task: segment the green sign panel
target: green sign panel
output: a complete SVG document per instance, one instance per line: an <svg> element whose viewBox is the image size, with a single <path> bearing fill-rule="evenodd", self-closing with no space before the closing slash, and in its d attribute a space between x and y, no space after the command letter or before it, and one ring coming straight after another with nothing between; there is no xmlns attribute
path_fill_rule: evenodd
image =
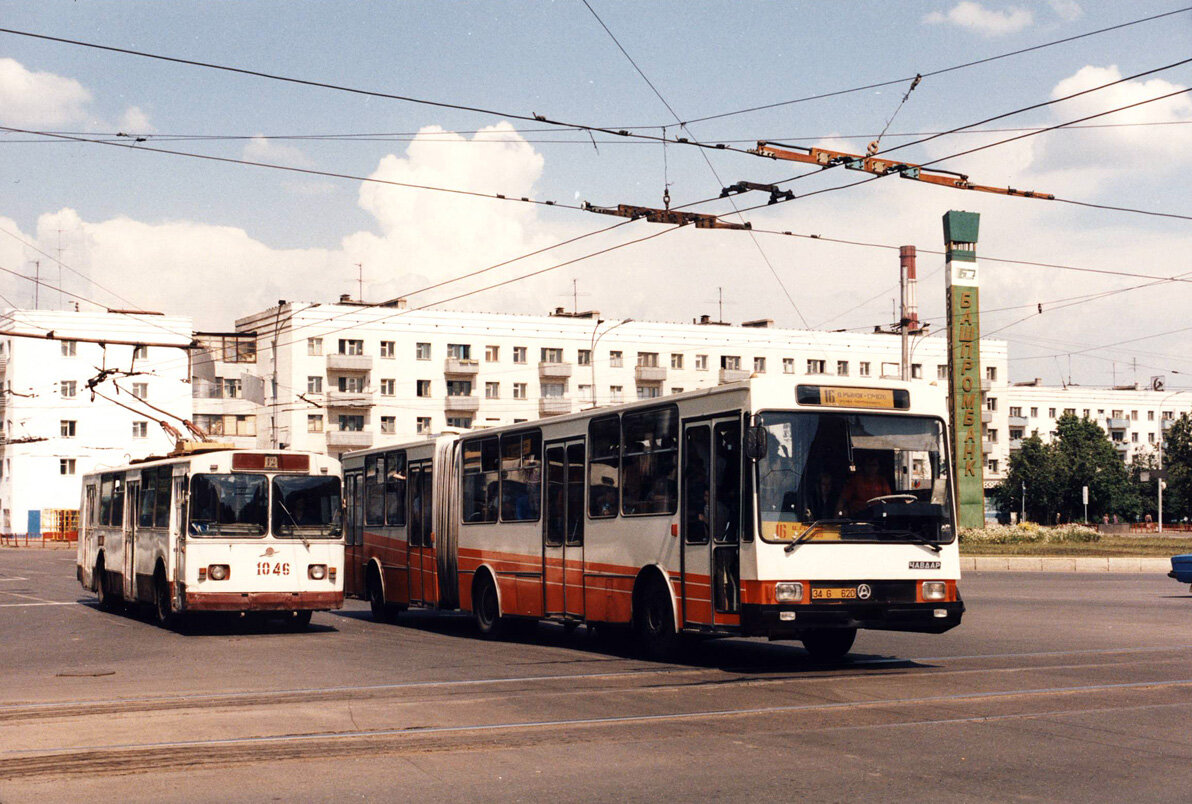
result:
<svg viewBox="0 0 1192 804"><path fill-rule="evenodd" d="M976 244L979 222L978 213L950 211L944 217L947 270L947 305L949 350L950 408L955 466L954 479L957 495L959 524L963 527L980 527L984 526L983 439L981 416L982 404L981 381L978 268L976 260Z"/></svg>

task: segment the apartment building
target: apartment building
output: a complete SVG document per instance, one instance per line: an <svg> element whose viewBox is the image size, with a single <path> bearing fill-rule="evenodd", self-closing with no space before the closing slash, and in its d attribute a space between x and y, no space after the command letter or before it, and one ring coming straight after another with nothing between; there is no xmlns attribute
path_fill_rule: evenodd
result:
<svg viewBox="0 0 1192 804"><path fill-rule="evenodd" d="M0 530L6 533L34 533L59 527L42 521L54 512L78 510L83 473L171 450L175 442L157 423L163 419L180 428L173 416L190 418L192 400L188 369L188 347L193 336L190 318L142 312L82 312L35 310L9 310L0 314L0 511Z"/></svg>
<svg viewBox="0 0 1192 804"><path fill-rule="evenodd" d="M285 303L236 321L236 334L256 338L254 375L261 380L265 395L256 426L256 443L261 446L282 445L338 455L356 449L414 439L450 428L477 428L567 413L587 407L653 397L744 379L755 373L788 375L795 381L829 381L834 377L898 377L900 369L900 338L889 334L809 331L775 328L768 319L730 326L704 318L689 324L599 318L598 313L555 313L542 316L404 309L402 303L376 308L342 299L339 304ZM911 377L926 382L946 381L946 345L942 337L915 338L911 353ZM987 406L1006 388L1006 344L1000 340L982 343ZM990 418L987 460L1004 467L1009 448Z"/></svg>

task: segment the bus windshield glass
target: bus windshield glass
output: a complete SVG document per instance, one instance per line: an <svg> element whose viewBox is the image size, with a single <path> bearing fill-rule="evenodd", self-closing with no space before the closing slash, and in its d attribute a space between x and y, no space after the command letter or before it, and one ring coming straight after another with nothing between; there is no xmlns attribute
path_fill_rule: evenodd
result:
<svg viewBox="0 0 1192 804"><path fill-rule="evenodd" d="M202 537L262 537L267 531L267 478L261 475L235 474L195 474L191 481L189 534Z"/></svg>
<svg viewBox="0 0 1192 804"><path fill-rule="evenodd" d="M760 533L763 540L797 542L907 541L930 545L952 542L954 531L943 425L938 419L905 415L873 415L844 413L766 412L758 417L766 439L764 454L756 463Z"/></svg>
<svg viewBox="0 0 1192 804"><path fill-rule="evenodd" d="M280 475L274 477L272 483L272 518L274 536L285 538L339 538L342 534L341 511L341 491L339 478L322 476Z"/></svg>

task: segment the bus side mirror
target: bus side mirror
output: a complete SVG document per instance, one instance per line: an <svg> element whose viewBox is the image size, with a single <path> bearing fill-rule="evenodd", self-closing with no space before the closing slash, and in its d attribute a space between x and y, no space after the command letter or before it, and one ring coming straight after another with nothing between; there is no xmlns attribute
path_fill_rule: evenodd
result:
<svg viewBox="0 0 1192 804"><path fill-rule="evenodd" d="M767 432L762 426L754 426L746 427L744 435L744 453L750 460L757 461L765 457L767 451L768 443Z"/></svg>

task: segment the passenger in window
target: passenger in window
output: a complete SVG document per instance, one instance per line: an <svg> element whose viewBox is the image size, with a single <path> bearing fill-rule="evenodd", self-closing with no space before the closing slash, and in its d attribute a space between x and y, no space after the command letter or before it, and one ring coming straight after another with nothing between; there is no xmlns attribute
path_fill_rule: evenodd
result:
<svg viewBox="0 0 1192 804"><path fill-rule="evenodd" d="M853 474L845 484L838 508L849 515L854 515L865 509L870 499L892 494L889 482L881 473L880 460L876 454L869 453L860 458L860 472Z"/></svg>

